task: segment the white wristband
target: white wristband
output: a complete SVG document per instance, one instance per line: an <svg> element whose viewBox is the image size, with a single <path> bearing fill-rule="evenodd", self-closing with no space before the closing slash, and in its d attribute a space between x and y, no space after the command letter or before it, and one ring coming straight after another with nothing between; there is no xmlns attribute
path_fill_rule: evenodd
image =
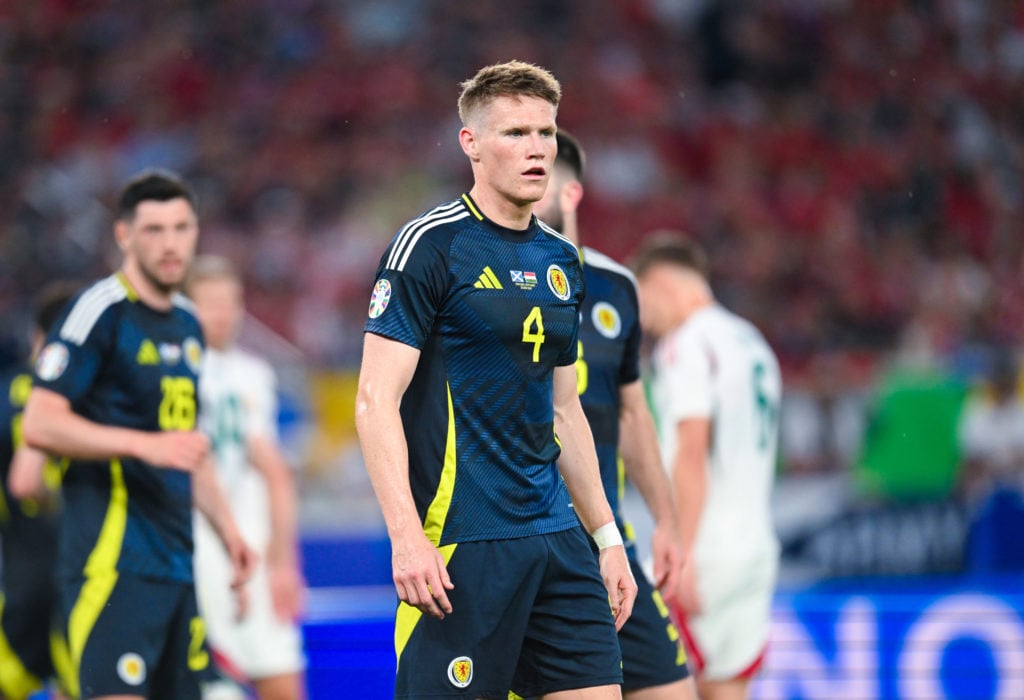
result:
<svg viewBox="0 0 1024 700"><path fill-rule="evenodd" d="M616 524L613 520L590 533L595 542L600 550L615 546L623 545L623 540Z"/></svg>

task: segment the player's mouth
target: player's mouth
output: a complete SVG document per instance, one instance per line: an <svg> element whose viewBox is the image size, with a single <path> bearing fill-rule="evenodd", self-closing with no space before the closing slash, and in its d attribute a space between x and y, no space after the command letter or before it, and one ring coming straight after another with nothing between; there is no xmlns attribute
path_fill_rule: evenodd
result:
<svg viewBox="0 0 1024 700"><path fill-rule="evenodd" d="M538 166L529 169L523 172L523 176L529 179L538 180L543 179L546 175L546 169L542 167Z"/></svg>

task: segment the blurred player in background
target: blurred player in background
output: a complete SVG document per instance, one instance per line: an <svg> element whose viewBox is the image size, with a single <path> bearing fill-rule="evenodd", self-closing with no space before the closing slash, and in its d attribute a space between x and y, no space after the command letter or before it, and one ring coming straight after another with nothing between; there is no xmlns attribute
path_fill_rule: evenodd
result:
<svg viewBox="0 0 1024 700"><path fill-rule="evenodd" d="M628 269L590 247L581 248L587 293L581 309L577 379L580 399L594 435L604 488L627 546L630 564L640 589L631 617L618 633L623 659L623 689L628 699L667 700L696 696L681 640L658 590L650 584L639 566L631 527L624 521L620 505L626 477L636 485L653 516L654 530L651 544L656 584L673 594L683 559L671 486L661 464L655 429L640 377L639 352L641 338L635 277ZM533 208L543 223L550 225L580 246L576 212L584 192L582 181L585 157L578 140L561 128L557 134L558 153L545 195Z"/></svg>
<svg viewBox="0 0 1024 700"><path fill-rule="evenodd" d="M297 622L303 611L304 583L300 568L296 527L297 499L292 471L280 448L277 435L276 375L268 362L237 347L236 343L244 316L243 286L238 272L226 258L201 255L192 263L185 290L194 302L207 344L200 384L203 431L210 437L218 476L245 540L260 556L251 580L245 588L247 604L239 617L230 593L231 563L210 526L200 518L195 519L195 557L197 593L216 661L223 658L252 682L261 700L294 700L304 697L302 637Z"/></svg>
<svg viewBox="0 0 1024 700"><path fill-rule="evenodd" d="M58 567L61 613L67 624L70 654L80 697L198 699L199 677L209 664L203 620L198 615L192 576L192 499L215 526L232 558L239 586L247 578L253 556L241 538L208 461L208 439L197 431L197 387L203 352L201 329L188 301L177 291L192 259L199 234L193 193L175 174L147 170L128 183L119 197L114 233L124 257L118 272L82 290L56 322L35 364L33 386L24 412L23 429L27 445L71 459L64 478Z"/></svg>
<svg viewBox="0 0 1024 700"><path fill-rule="evenodd" d="M58 542L56 494L60 478L60 466L43 453L24 444L21 429L22 411L31 389L31 365L0 380L3 391L0 402L0 476L3 480L0 492L0 543L2 547L3 594L0 598L0 699L21 700L44 687L48 680L69 670L67 647L57 613L56 565ZM42 290L36 298L30 358L38 357L48 331L78 288L71 283L55 282Z"/></svg>
<svg viewBox="0 0 1024 700"><path fill-rule="evenodd" d="M767 643L771 602L777 572L779 548L771 519L770 496L775 471L781 380L776 357L756 327L716 303L708 282L704 254L695 243L677 234L649 236L636 252L633 265L639 282L641 319L644 329L658 339L653 355L652 394L664 462L671 470L679 513L682 542L689 554L673 600L697 670L700 695L706 700L746 699L750 680L760 666Z"/></svg>
<svg viewBox="0 0 1024 700"><path fill-rule="evenodd" d="M400 231L381 259L368 315L356 408L356 422L367 468L384 516L392 546L394 582L401 601L396 619L397 697L507 698L510 689L519 695L586 699L621 698L621 658L615 631L629 617L637 590L611 509L604 494L591 433L578 398L576 373L578 318L584 285L577 250L570 240L539 225L531 210L543 195L556 154L555 119L561 90L553 75L533 65L515 61L483 68L461 87L459 141L472 166L472 190L410 222ZM598 563L580 521L601 549Z"/></svg>

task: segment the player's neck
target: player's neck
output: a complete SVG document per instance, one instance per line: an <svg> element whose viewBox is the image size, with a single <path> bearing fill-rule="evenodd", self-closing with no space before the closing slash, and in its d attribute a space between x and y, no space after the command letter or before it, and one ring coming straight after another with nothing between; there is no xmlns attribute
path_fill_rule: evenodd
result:
<svg viewBox="0 0 1024 700"><path fill-rule="evenodd" d="M699 295L686 300L686 302L680 306L681 311L678 325L682 325L692 318L697 313L714 305L714 298L706 295Z"/></svg>
<svg viewBox="0 0 1024 700"><path fill-rule="evenodd" d="M575 211L563 212L563 220L560 232L577 246L577 248L583 248L580 240L577 220Z"/></svg>
<svg viewBox="0 0 1024 700"><path fill-rule="evenodd" d="M493 189L482 187L476 183L469 194L484 215L496 224L513 230L524 231L529 227L532 218L533 202L528 202L520 204L510 200Z"/></svg>
<svg viewBox="0 0 1024 700"><path fill-rule="evenodd" d="M131 260L126 260L120 271L122 275L142 303L154 309L161 311L170 310L173 306L173 296L176 290L164 291L152 283Z"/></svg>

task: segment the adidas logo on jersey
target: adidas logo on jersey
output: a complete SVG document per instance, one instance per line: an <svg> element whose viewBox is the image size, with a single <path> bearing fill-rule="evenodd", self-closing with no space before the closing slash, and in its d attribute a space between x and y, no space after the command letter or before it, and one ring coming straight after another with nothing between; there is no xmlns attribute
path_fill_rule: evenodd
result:
<svg viewBox="0 0 1024 700"><path fill-rule="evenodd" d="M141 344L137 353L136 360L139 365L155 365L160 364L161 360L159 352L151 340L146 339Z"/></svg>
<svg viewBox="0 0 1024 700"><path fill-rule="evenodd" d="M486 266L474 285L475 288L499 289L503 288L502 284L489 266Z"/></svg>

